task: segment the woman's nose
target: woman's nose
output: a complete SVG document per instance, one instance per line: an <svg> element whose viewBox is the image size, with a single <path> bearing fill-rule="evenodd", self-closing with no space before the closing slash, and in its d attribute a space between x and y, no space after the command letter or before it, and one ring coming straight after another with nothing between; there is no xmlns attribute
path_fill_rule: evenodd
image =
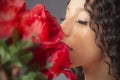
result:
<svg viewBox="0 0 120 80"><path fill-rule="evenodd" d="M71 27L69 22L65 21L64 20L61 24L62 29L65 35L65 37L66 37L70 36L71 32Z"/></svg>

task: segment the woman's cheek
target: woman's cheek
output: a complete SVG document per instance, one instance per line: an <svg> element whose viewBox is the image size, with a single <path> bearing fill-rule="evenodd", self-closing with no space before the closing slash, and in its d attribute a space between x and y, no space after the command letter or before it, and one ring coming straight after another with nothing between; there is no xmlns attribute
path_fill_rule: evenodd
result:
<svg viewBox="0 0 120 80"><path fill-rule="evenodd" d="M80 66L83 62L83 58L85 57L84 54L85 50L84 52L85 48L85 44L86 45L85 40L84 36L85 38L84 32L83 34L81 30L83 29L80 29L80 26L77 27L75 27L73 28L71 38L73 38L68 40L71 40L71 44L70 42L72 49L73 47L73 51L71 51L70 55L71 63L72 61L72 66L77 67L75 66Z"/></svg>
<svg viewBox="0 0 120 80"><path fill-rule="evenodd" d="M101 60L101 50L100 49L95 42L95 38L93 33L91 32L89 32L88 36L85 36L87 37L83 40L85 41L83 45L84 45L83 49L84 47L83 51L84 55L83 54L84 59L84 61L83 59L84 63L88 65L88 64L96 62L100 60Z"/></svg>
<svg viewBox="0 0 120 80"><path fill-rule="evenodd" d="M95 37L94 33L91 29L87 28L81 28L79 31L79 29L74 32L73 40L74 38L73 43L74 43L73 46L74 49L73 50L71 53L71 56L70 57L72 62L74 66L78 66L86 64L99 60L100 54L100 50L95 43Z"/></svg>

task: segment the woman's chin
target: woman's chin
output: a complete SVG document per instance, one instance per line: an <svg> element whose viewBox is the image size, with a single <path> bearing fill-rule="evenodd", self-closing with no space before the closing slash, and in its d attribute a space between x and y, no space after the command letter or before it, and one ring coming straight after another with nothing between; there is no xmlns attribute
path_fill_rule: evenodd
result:
<svg viewBox="0 0 120 80"><path fill-rule="evenodd" d="M72 65L70 65L70 68L76 68Z"/></svg>

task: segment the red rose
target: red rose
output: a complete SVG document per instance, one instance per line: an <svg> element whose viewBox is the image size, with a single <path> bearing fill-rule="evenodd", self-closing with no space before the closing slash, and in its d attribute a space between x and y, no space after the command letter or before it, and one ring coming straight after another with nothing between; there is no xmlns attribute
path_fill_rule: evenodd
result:
<svg viewBox="0 0 120 80"><path fill-rule="evenodd" d="M66 45L62 43L58 42L60 43L52 44L51 46L53 47L50 47L50 50L54 52L49 53L52 54L50 60L49 58L49 62L53 64L51 68L49 69L47 69L49 70L44 73L47 75L48 75L48 80L52 80L53 78L57 76L61 73L64 73L67 77L68 78L71 80L75 80L75 77L73 73L69 70L71 62L70 64L69 55L69 53Z"/></svg>
<svg viewBox="0 0 120 80"><path fill-rule="evenodd" d="M48 29L47 22L46 22L42 19L35 16L37 14L33 14L29 11L25 12L20 16L20 18L18 20L18 25L17 29L19 33L20 34L21 34L23 39L27 39L31 37L32 37L33 41L38 42L36 43L40 43L40 40L47 40L48 34Z"/></svg>
<svg viewBox="0 0 120 80"><path fill-rule="evenodd" d="M30 50L33 52L33 59L31 60L31 64L39 63L39 70L47 75L49 80L51 80L59 74L62 73L66 74L66 76L72 80L74 80L75 77L74 76L70 70L66 70L70 67L69 53L68 53L66 45L60 42L60 41L64 36L64 35L59 24L57 22L55 18L51 16L49 12L46 10L44 6L39 4L40 5L35 6L32 10L26 12L20 16L19 21L18 31L19 31L21 35L22 33L23 39L27 39L33 34L35 35L32 38L33 42L38 43L40 43L40 46L36 47ZM46 69L44 68L48 62L52 63L53 65L50 69Z"/></svg>
<svg viewBox="0 0 120 80"><path fill-rule="evenodd" d="M0 0L0 38L2 38L10 36L12 31L15 26L15 18L22 12L26 9L25 3L24 0Z"/></svg>
<svg viewBox="0 0 120 80"><path fill-rule="evenodd" d="M56 42L58 43L44 44L40 44L42 45L33 49L31 49L33 53L34 56L31 62L31 64L39 64L39 67L38 68L40 72L42 72L47 76L48 80L53 80L53 78L57 76L61 73L64 73L68 79L69 78L71 80L75 80L76 77L75 77L73 73L69 70L70 66L71 63L70 63L68 50L66 45L60 42ZM44 68L48 63L52 64L52 66L48 69Z"/></svg>
<svg viewBox="0 0 120 80"><path fill-rule="evenodd" d="M55 42L60 41L63 37L64 35L61 28L60 27L60 26L57 22L56 18L50 15L50 14L43 5L40 4L36 6L31 10L33 13L33 14L37 14L36 17L42 18L44 21L45 19L45 21L47 24L49 31L48 35L49 33L48 37L48 40L46 41Z"/></svg>
<svg viewBox="0 0 120 80"><path fill-rule="evenodd" d="M34 35L32 39L33 39L33 41L38 43L43 42L56 42L62 39L63 37L63 33L60 27L55 18L51 16L49 12L47 11L43 5L40 4L36 6L31 10L29 11L24 12L26 13L21 14L19 18L18 19L18 30L22 35L24 39L26 39L30 37L32 35Z"/></svg>
<svg viewBox="0 0 120 80"><path fill-rule="evenodd" d="M31 61L30 62L29 66L34 65L38 64L36 65L38 65L37 69L40 71L42 71L45 66L46 66L48 59L50 56L48 52L48 50L44 49L40 46L36 46L38 47L35 47L29 50L32 51L33 55L33 57Z"/></svg>
<svg viewBox="0 0 120 80"><path fill-rule="evenodd" d="M40 69L41 71L42 69L46 64L46 61L47 63L49 57L55 53L58 49L56 48L60 41L63 37L64 36L62 30L60 26L57 22L55 18L51 16L49 12L47 11L43 5L39 4L29 11L27 11L23 13L20 15L19 16L17 20L18 24L17 25L17 29L20 35L22 35L22 38L25 39L30 39L28 38L32 36L30 35L34 35L32 37L33 42L36 43L41 43L40 46L30 49L33 53L33 58L31 62L32 64L37 63L41 66Z"/></svg>

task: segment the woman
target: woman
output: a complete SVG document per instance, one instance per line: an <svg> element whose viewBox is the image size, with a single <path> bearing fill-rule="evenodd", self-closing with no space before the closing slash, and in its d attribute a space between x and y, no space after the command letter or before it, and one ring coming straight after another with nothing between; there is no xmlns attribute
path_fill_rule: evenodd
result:
<svg viewBox="0 0 120 80"><path fill-rule="evenodd" d="M66 12L65 20L63 21L61 25L63 30L65 34L65 39L64 37L63 42L67 44L69 48L70 54L70 58L72 63L71 67L74 68L74 71L78 76L78 80L82 80L82 79L79 75L81 75L81 70L84 74L84 76L85 80L120 80L120 8L119 3L120 5L120 0L70 0L67 7ZM81 69L80 67L82 67L82 71Z"/></svg>

